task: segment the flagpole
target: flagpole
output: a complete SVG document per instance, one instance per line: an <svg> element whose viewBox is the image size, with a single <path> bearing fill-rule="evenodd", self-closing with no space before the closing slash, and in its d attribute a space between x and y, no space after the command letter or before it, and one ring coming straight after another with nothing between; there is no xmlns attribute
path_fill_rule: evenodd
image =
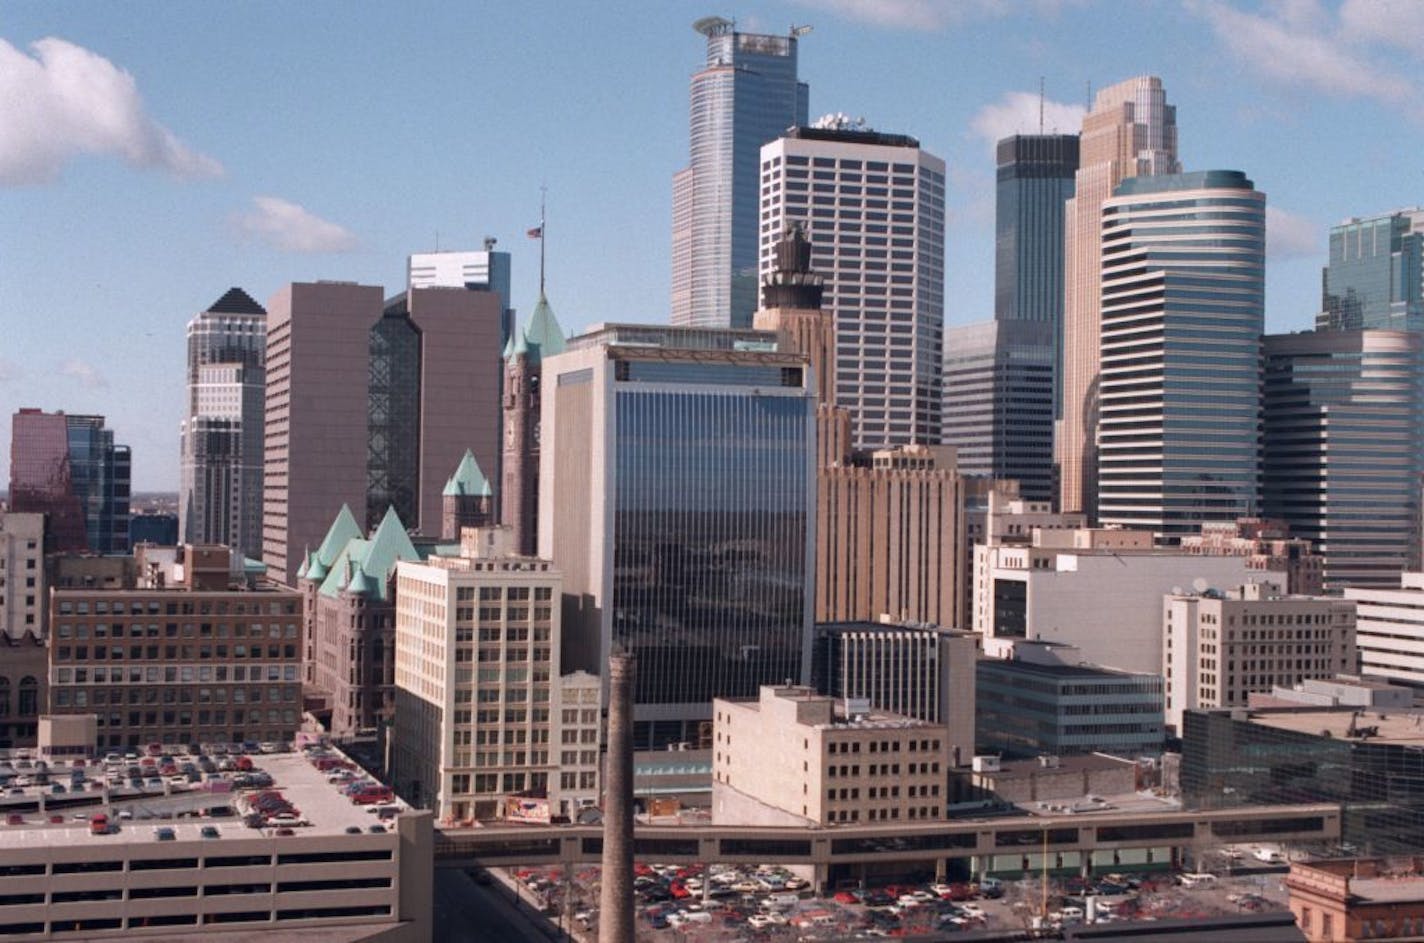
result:
<svg viewBox="0 0 1424 943"><path fill-rule="evenodd" d="M545 210L546 186L541 185L540 242L540 299L545 298L545 247L546 243L545 216Z"/></svg>

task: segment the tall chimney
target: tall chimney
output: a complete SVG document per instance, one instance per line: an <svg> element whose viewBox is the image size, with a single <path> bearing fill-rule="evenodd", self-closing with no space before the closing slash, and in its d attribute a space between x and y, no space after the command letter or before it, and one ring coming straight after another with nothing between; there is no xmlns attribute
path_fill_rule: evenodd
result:
<svg viewBox="0 0 1424 943"><path fill-rule="evenodd" d="M633 842L633 789L632 690L636 666L634 656L629 652L615 649L608 660L609 702L604 779L603 845L599 926L599 943L634 943Z"/></svg>

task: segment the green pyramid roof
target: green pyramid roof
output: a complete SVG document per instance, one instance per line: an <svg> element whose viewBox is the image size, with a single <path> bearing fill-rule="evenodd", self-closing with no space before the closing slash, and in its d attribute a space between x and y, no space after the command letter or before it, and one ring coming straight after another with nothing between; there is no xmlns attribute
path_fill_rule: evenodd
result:
<svg viewBox="0 0 1424 943"><path fill-rule="evenodd" d="M415 561L420 558L394 508L388 508L386 514L370 539L357 536L348 540L326 575L319 591L329 597L339 596L343 591L386 599L389 579L397 562L402 560Z"/></svg>
<svg viewBox="0 0 1424 943"><path fill-rule="evenodd" d="M362 537L362 532L348 505L343 504L341 509L318 549L313 553L309 554L298 575L306 579L317 581L326 579L334 562L351 539Z"/></svg>
<svg viewBox="0 0 1424 943"><path fill-rule="evenodd" d="M472 495L488 497L492 495L492 489L471 451L467 449L453 476L448 481L443 491L444 496Z"/></svg>
<svg viewBox="0 0 1424 943"><path fill-rule="evenodd" d="M533 356L537 359L562 353L566 348L565 336L546 298L542 292L524 332L524 338Z"/></svg>

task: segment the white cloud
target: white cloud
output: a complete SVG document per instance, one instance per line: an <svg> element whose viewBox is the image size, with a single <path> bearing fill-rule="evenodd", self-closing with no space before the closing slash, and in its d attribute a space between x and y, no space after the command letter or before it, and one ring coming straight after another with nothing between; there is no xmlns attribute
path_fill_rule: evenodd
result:
<svg viewBox="0 0 1424 943"><path fill-rule="evenodd" d="M1345 0L1340 9L1339 16L1343 32L1352 39L1367 42L1377 42L1398 47L1424 58L1424 4L1416 0Z"/></svg>
<svg viewBox="0 0 1424 943"><path fill-rule="evenodd" d="M106 388L110 385L107 379L98 369L88 362L76 358L66 361L60 368L60 374L76 380L86 389L93 390Z"/></svg>
<svg viewBox="0 0 1424 943"><path fill-rule="evenodd" d="M890 28L929 31L938 31L951 23L984 15L1000 15L1010 6L1007 0L799 0L804 6L815 7L837 16Z"/></svg>
<svg viewBox="0 0 1424 943"><path fill-rule="evenodd" d="M1415 105L1414 84L1380 63L1389 61L1370 46L1388 35L1391 42L1403 42L1403 37L1390 35L1391 30L1405 28L1420 15L1401 8L1394 18L1381 13L1360 12L1360 5L1347 2L1339 11L1340 23L1314 0L1294 0L1257 15L1239 10L1222 0L1188 0L1187 7L1207 20L1222 44L1244 65L1281 84L1304 88L1334 96L1374 99L1386 103ZM1417 43L1421 35L1417 28L1409 40Z"/></svg>
<svg viewBox="0 0 1424 943"><path fill-rule="evenodd" d="M1311 220L1292 212L1268 205L1266 215L1267 254L1272 261L1320 255L1324 250L1324 229Z"/></svg>
<svg viewBox="0 0 1424 943"><path fill-rule="evenodd" d="M344 252L355 248L357 244L356 236L344 227L318 217L300 205L272 196L256 196L253 200L256 209L237 218L237 224L243 231L253 234L275 248L286 251L305 253Z"/></svg>
<svg viewBox="0 0 1424 943"><path fill-rule="evenodd" d="M1016 133L1038 133L1040 112L1039 95L1028 92L1008 92L996 102L981 107L970 120L970 127L974 134L984 139L992 149L998 140ZM1044 100L1042 126L1045 133L1076 133L1080 130L1085 110L1084 106Z"/></svg>
<svg viewBox="0 0 1424 943"><path fill-rule="evenodd" d="M56 179L67 161L78 154L116 155L135 167L165 170L181 177L212 177L224 172L219 162L188 147L171 132L148 115L132 75L98 54L53 36L32 43L33 58L0 38L0 186L48 183Z"/></svg>

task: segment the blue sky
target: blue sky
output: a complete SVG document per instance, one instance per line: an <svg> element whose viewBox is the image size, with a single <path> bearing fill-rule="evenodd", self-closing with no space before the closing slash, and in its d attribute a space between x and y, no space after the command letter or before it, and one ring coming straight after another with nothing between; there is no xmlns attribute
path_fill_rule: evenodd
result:
<svg viewBox="0 0 1424 943"><path fill-rule="evenodd" d="M1269 195L1268 329L1305 329L1316 311L1327 227L1347 217L1424 204L1424 105L1413 89L1424 65L1424 4L1415 0L1113 0L812 0L737 6L682 2L348 3L0 3L0 417L0 477L8 477L9 414L21 406L103 413L134 453L136 487L176 489L178 425L183 411L184 324L234 284L263 302L287 280L348 279L399 290L410 251L477 247L486 234L514 253L515 304L526 315L537 294L537 244L523 236L537 221L541 185L547 185L549 297L567 330L606 320L665 321L668 308L671 175L687 162L688 81L705 48L689 24L708 13L733 17L744 31L784 32L793 23L815 27L800 43L800 76L810 84L811 116L844 111L880 130L913 134L949 164L947 323L968 323L992 315L993 137L1036 127L1039 77L1046 85L1050 126L1072 131L1088 91L1143 72L1161 75L1177 114L1185 169L1241 168Z"/></svg>

